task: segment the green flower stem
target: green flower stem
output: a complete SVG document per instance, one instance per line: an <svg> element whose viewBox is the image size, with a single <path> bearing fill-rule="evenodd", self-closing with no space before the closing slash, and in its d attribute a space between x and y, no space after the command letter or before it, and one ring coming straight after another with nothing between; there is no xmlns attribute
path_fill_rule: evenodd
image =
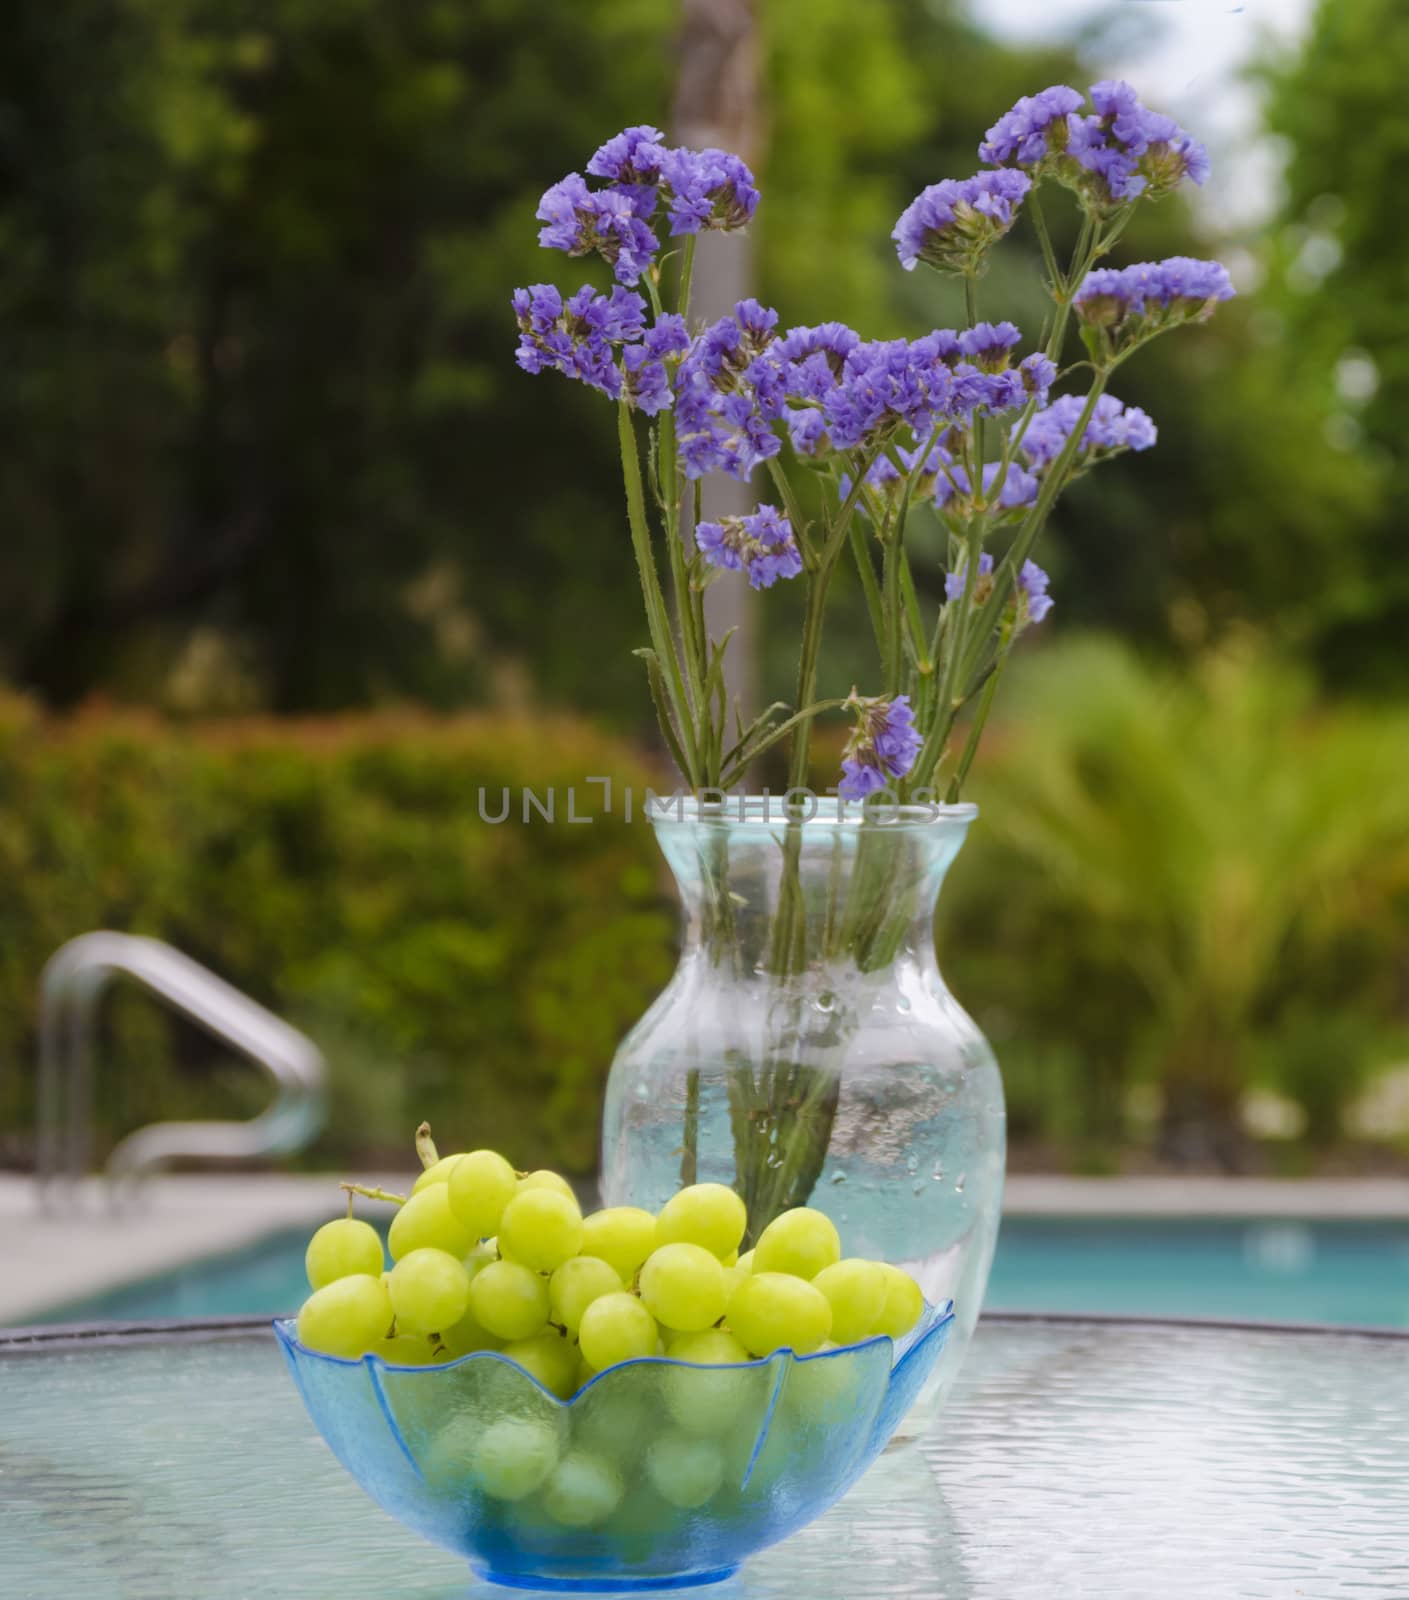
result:
<svg viewBox="0 0 1409 1600"><path fill-rule="evenodd" d="M1028 205L1042 252L1051 290L1064 296L1067 291L1067 283L1057 264L1054 250L1036 186L1028 196Z"/></svg>
<svg viewBox="0 0 1409 1600"><path fill-rule="evenodd" d="M917 669L923 674L931 670L932 662L927 652L923 620L919 599L907 553L901 548L899 559L901 584Z"/></svg>
<svg viewBox="0 0 1409 1600"><path fill-rule="evenodd" d="M977 283L975 274L971 271L964 274L967 327L971 328L975 326L979 320L978 309Z"/></svg>
<svg viewBox="0 0 1409 1600"><path fill-rule="evenodd" d="M967 658L969 641L976 638L981 644L991 638L1018 574L1067 479L1074 458L1107 381L1108 371L1100 370L1095 376L1080 416L1052 468L1045 474L1039 496L1012 546L994 572L991 591L971 624L962 621L948 653L943 684L934 722L910 777L913 785L924 785L931 781L963 702L954 696L961 658ZM977 564L972 550L965 596L972 596ZM965 611L972 609L960 600Z"/></svg>
<svg viewBox="0 0 1409 1600"><path fill-rule="evenodd" d="M697 617L691 598L686 559L679 523L679 470L675 447L674 414L668 410L661 414L657 436L658 457L657 476L661 485L666 540L676 612L689 691L696 722L703 729L711 715L705 688L708 671L708 641L696 626ZM705 784L713 783L715 776L706 760L700 774Z"/></svg>
<svg viewBox="0 0 1409 1600"><path fill-rule="evenodd" d="M680 745L686 760L684 775L691 788L702 787L696 734L652 549L635 434L629 404L623 394L618 413L620 446L630 529L645 605L649 635L664 679L666 692Z"/></svg>
<svg viewBox="0 0 1409 1600"><path fill-rule="evenodd" d="M849 537L854 557L866 602L878 652L883 655L885 647L885 627L880 588L878 584L866 534L858 522L853 522Z"/></svg>
<svg viewBox="0 0 1409 1600"><path fill-rule="evenodd" d="M697 241L697 234L687 235L683 253L679 287L678 306L679 314L688 321Z"/></svg>
<svg viewBox="0 0 1409 1600"><path fill-rule="evenodd" d="M985 727L1007 659L1011 652L1012 628L1005 625L994 665L988 676L982 695L970 725L969 733L961 759L946 794L946 802L952 804L958 801Z"/></svg>

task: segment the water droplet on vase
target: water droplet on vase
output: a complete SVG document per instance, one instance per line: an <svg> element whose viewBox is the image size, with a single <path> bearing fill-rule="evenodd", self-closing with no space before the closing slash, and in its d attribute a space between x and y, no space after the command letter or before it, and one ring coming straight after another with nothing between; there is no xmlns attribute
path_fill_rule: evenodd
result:
<svg viewBox="0 0 1409 1600"><path fill-rule="evenodd" d="M957 1178L955 1182L955 1191L958 1193L963 1193L966 1185L966 1174L962 1173Z"/></svg>
<svg viewBox="0 0 1409 1600"><path fill-rule="evenodd" d="M914 1195L918 1196L922 1195L924 1191L924 1187L923 1183L917 1182L913 1187L912 1191Z"/></svg>
<svg viewBox="0 0 1409 1600"><path fill-rule="evenodd" d="M833 1174L830 1180L833 1185L841 1185L847 1183L847 1176L845 1172L839 1170Z"/></svg>
<svg viewBox="0 0 1409 1600"><path fill-rule="evenodd" d="M945 1172L942 1163L936 1163L932 1176L935 1181L942 1181L945 1176Z"/></svg>
<svg viewBox="0 0 1409 1600"><path fill-rule="evenodd" d="M901 1012L909 1012L912 1007L912 1003L908 997L902 994L896 1000L896 1009Z"/></svg>
<svg viewBox="0 0 1409 1600"><path fill-rule="evenodd" d="M836 997L831 991L824 991L816 997L814 1004L817 1010L826 1013L831 1012L836 1004Z"/></svg>

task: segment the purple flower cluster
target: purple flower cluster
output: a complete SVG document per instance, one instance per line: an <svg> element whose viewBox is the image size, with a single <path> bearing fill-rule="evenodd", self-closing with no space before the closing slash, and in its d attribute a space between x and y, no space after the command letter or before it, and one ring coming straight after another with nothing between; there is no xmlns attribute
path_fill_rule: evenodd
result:
<svg viewBox="0 0 1409 1600"><path fill-rule="evenodd" d="M689 340L682 317L667 314L648 328L645 323L646 304L638 294L618 286L608 294L598 294L587 284L565 302L556 286L542 284L514 291L513 304L520 332L516 361L522 369L532 374L552 370L586 383L615 400L625 392L630 405L652 415L672 405L673 393L667 361L688 349Z"/></svg>
<svg viewBox="0 0 1409 1600"><path fill-rule="evenodd" d="M1056 85L1021 100L989 130L978 154L993 165L1011 164L1031 171L1035 178L1050 175L1075 189L1088 204L1101 211L1143 197L1159 198L1187 179L1201 186L1210 174L1207 149L1170 118L1143 106L1131 84L1105 79L1090 88L1091 113L1083 115L1084 97L1068 85Z"/></svg>
<svg viewBox="0 0 1409 1600"><path fill-rule="evenodd" d="M963 465L953 465L937 477L934 496L934 505L956 517L964 518L989 509L989 497L998 479L1000 462L985 463L982 474L982 495L976 498L972 492L968 470ZM1038 479L1031 473L1014 462L1008 465L998 497L998 510L1013 511L1027 507L1035 502L1038 492Z"/></svg>
<svg viewBox="0 0 1409 1600"><path fill-rule="evenodd" d="M535 215L544 224L539 233L539 244L545 248L559 249L574 257L597 253L608 263L620 283L632 287L649 268L658 245L656 233L638 208L640 202L632 195L615 188L591 191L579 174L573 173L548 189L542 197ZM651 205L654 209L654 189L650 190Z"/></svg>
<svg viewBox="0 0 1409 1600"><path fill-rule="evenodd" d="M962 180L945 179L924 189L902 213L891 233L902 267L912 271L919 260L941 270L976 273L981 269L986 251L1011 228L1018 207L1032 185L1026 173L1005 169Z"/></svg>
<svg viewBox="0 0 1409 1600"><path fill-rule="evenodd" d="M1050 579L1047 573L1030 560L1025 560L1019 572L1017 582L1017 628L1040 623L1050 611L1054 603L1048 592ZM991 595L994 558L990 552L980 554L973 604L983 604ZM945 592L947 600L953 602L963 597L967 586L965 570L951 571L945 576Z"/></svg>
<svg viewBox="0 0 1409 1600"><path fill-rule="evenodd" d="M1233 298L1235 291L1226 268L1217 262L1185 257L1172 257L1156 263L1138 263L1122 269L1098 269L1089 273L1075 292L1073 304L1093 355L1108 357L1170 328L1192 320L1207 320L1218 303Z"/></svg>
<svg viewBox="0 0 1409 1600"><path fill-rule="evenodd" d="M708 566L746 572L751 588L766 589L780 578L791 578L802 572L803 562L789 520L772 505L760 505L755 513L741 517L727 517L718 522L701 522L695 530L696 545Z"/></svg>
<svg viewBox="0 0 1409 1600"><path fill-rule="evenodd" d="M538 243L577 256L597 253L610 264L619 282L630 287L650 268L659 246L657 213L663 214L671 236L741 228L751 220L760 199L750 171L739 157L717 149L695 150L666 147L660 131L646 124L627 129L601 146L587 164L588 175L605 180L605 187L591 189L583 177L574 172L544 192L536 214L543 224Z"/></svg>
<svg viewBox="0 0 1409 1600"><path fill-rule="evenodd" d="M886 788L888 782L903 778L913 767L924 742L913 721L913 712L908 696L884 697L860 697L854 690L846 705L857 715L857 725L845 749L838 793L843 800L858 802Z"/></svg>
<svg viewBox="0 0 1409 1600"><path fill-rule="evenodd" d="M555 285L541 284L514 291L513 304L521 335L516 356L518 365L529 374L552 369L584 382L617 400L622 392L622 377L617 362L617 348L640 340L645 326L645 303L639 295L617 286L608 294L598 294L587 284L565 302Z"/></svg>
<svg viewBox="0 0 1409 1600"><path fill-rule="evenodd" d="M1143 451L1155 445L1158 429L1145 411L1127 406L1111 395L1100 396L1078 448L1075 464L1079 468L1123 450ZM1068 394L1032 416L1021 440L1021 451L1031 467L1039 473L1056 461L1080 418L1085 402L1081 396Z"/></svg>
<svg viewBox="0 0 1409 1600"><path fill-rule="evenodd" d="M778 337L775 314L748 300L700 335L683 361L677 379L677 436L686 474L695 478L717 469L745 479L757 464L779 453L784 429L796 455L809 458L846 450L875 450L910 429L914 447L941 425L968 426L978 414L997 415L1020 408L1033 398L1043 404L1056 372L1043 354L1028 355L1015 369L1007 364L1019 331L1011 324L983 324L962 334L939 329L917 340L865 341L841 323L795 328ZM878 489L886 482L887 466L879 465L871 482Z"/></svg>
<svg viewBox="0 0 1409 1600"><path fill-rule="evenodd" d="M1070 115L1082 109L1084 98L1077 90L1065 85L1054 85L1033 96L1024 96L990 128L979 150L980 159L994 165L1014 164L1025 167L1036 167L1050 155L1060 154L1066 147Z"/></svg>

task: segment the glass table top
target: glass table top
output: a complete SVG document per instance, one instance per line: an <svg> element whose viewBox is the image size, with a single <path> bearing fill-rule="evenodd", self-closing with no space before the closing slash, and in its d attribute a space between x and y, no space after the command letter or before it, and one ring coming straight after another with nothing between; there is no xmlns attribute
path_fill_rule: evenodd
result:
<svg viewBox="0 0 1409 1600"><path fill-rule="evenodd" d="M1332 1600L1404 1600L1409 1594L1409 1337L1165 1324L989 1318L982 1325L953 1399L919 1448L885 1457L834 1511L717 1587L692 1592L722 1600L1167 1600ZM8 1600L505 1600L510 1592L476 1581L456 1558L421 1541L366 1500L315 1434L267 1330L242 1329L0 1346L0 1593Z"/></svg>

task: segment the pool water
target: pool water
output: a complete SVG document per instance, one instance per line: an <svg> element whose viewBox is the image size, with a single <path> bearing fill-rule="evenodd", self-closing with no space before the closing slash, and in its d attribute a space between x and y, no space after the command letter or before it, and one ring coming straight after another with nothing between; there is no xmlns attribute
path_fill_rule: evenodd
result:
<svg viewBox="0 0 1409 1600"><path fill-rule="evenodd" d="M1409 1327L1409 1222L1376 1222L1225 1219L1189 1220L1019 1217L1004 1221L986 1302L990 1310L1082 1312ZM49 1322L291 1313L308 1291L302 1263L307 1236L301 1231L277 1234L248 1248L54 1310L42 1319Z"/></svg>

